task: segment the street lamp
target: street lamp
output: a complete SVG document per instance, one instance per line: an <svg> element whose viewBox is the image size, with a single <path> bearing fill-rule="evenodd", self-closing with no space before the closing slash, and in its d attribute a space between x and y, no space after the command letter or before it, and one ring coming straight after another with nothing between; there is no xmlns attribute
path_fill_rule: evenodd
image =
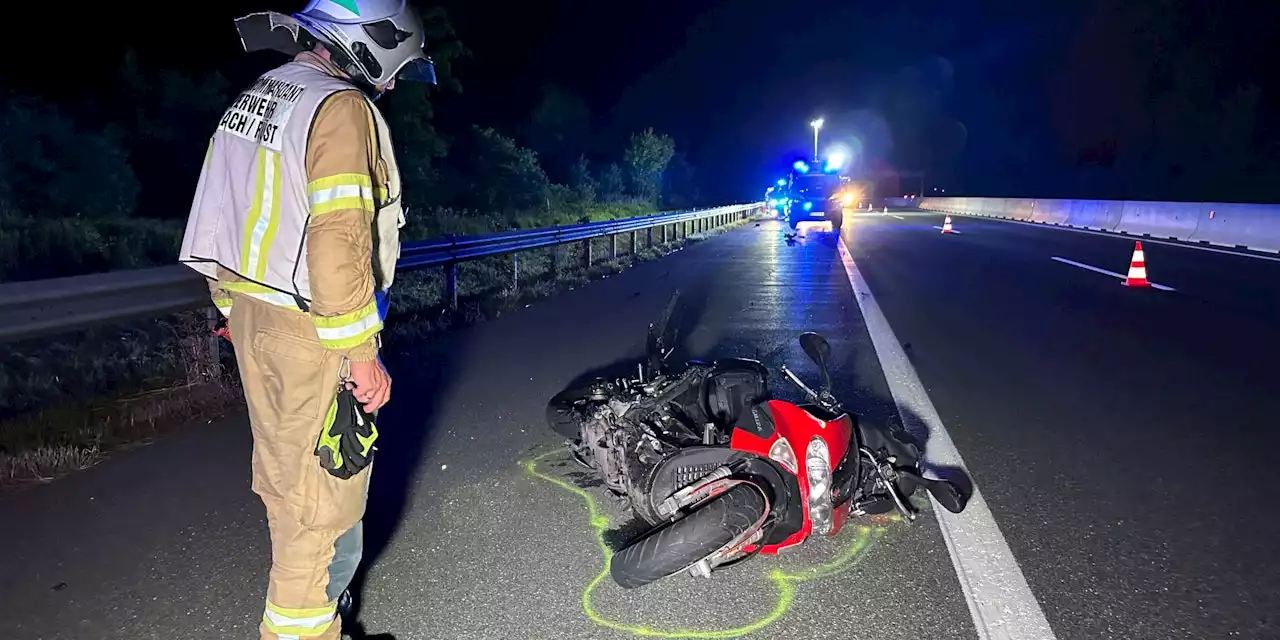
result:
<svg viewBox="0 0 1280 640"><path fill-rule="evenodd" d="M810 126L814 129L814 160L816 163L819 159L818 154L818 133L824 122L824 121L821 117L810 122Z"/></svg>

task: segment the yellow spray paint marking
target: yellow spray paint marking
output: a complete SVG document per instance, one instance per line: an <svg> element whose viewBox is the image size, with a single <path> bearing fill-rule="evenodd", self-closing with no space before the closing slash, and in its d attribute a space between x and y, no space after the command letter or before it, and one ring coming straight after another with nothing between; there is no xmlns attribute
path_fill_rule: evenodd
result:
<svg viewBox="0 0 1280 640"><path fill-rule="evenodd" d="M771 610L755 620L733 628L717 629L658 629L641 624L615 621L598 612L593 605L592 596L598 586L609 576L613 552L605 542L604 534L609 525L609 517L602 513L595 498L590 493L563 480L544 473L538 470L537 464L558 451L549 451L522 463L527 472L535 477L553 484L580 497L586 504L589 522L595 533L595 540L603 556L603 567L584 589L581 596L582 608L586 616L597 625L637 636L654 638L708 640L736 638L759 631L775 623L785 615L794 601L796 584L829 577L842 573L856 565L873 540L884 534L886 528L881 526L858 525L852 544L830 561L804 570L789 572L774 568L767 574L776 589L777 598ZM901 518L894 514L888 520L897 522Z"/></svg>

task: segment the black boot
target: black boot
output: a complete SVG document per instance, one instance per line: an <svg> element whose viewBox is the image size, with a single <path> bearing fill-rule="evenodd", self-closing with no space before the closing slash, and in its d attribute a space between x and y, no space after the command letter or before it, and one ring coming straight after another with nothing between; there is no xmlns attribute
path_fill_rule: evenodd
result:
<svg viewBox="0 0 1280 640"><path fill-rule="evenodd" d="M342 619L345 624L351 616L354 608L354 600L349 590L344 590L337 600L337 613Z"/></svg>
<svg viewBox="0 0 1280 640"><path fill-rule="evenodd" d="M353 631L344 631L341 635L341 640L397 640L392 634L366 634L359 628Z"/></svg>
<svg viewBox="0 0 1280 640"><path fill-rule="evenodd" d="M367 634L362 625L354 621L355 609L354 599L349 590L345 590L338 598L337 607L338 616L341 616L343 629L340 640L396 640L394 636L387 634Z"/></svg>

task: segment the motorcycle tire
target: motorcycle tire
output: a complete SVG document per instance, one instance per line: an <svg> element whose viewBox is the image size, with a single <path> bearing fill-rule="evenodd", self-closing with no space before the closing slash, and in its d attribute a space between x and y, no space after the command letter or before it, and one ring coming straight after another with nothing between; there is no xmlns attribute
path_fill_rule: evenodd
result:
<svg viewBox="0 0 1280 640"><path fill-rule="evenodd" d="M637 588L683 571L725 546L753 526L766 512L766 502L760 490L749 484L739 484L707 502L695 511L676 521L651 531L615 554L611 562L611 575L617 584L626 589Z"/></svg>

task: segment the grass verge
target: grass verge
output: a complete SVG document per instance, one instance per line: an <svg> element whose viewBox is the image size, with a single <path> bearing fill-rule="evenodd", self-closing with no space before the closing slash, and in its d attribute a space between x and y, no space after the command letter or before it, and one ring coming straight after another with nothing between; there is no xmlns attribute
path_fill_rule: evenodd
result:
<svg viewBox="0 0 1280 640"><path fill-rule="evenodd" d="M47 338L0 346L0 491L11 491L48 481L96 464L110 453L147 443L186 424L207 422L244 406L231 349L220 349L220 362L210 362L208 322L202 312L189 312ZM459 264L459 303L455 310L446 303L443 271L438 269L399 273L393 291L392 311L384 337L389 350L431 333L469 326L595 279L620 272L634 264L660 257L743 224L750 219L661 243L657 230L651 247L642 231L633 254L630 235L618 236L615 258L609 238L591 240L592 263L586 267L583 242Z"/></svg>

